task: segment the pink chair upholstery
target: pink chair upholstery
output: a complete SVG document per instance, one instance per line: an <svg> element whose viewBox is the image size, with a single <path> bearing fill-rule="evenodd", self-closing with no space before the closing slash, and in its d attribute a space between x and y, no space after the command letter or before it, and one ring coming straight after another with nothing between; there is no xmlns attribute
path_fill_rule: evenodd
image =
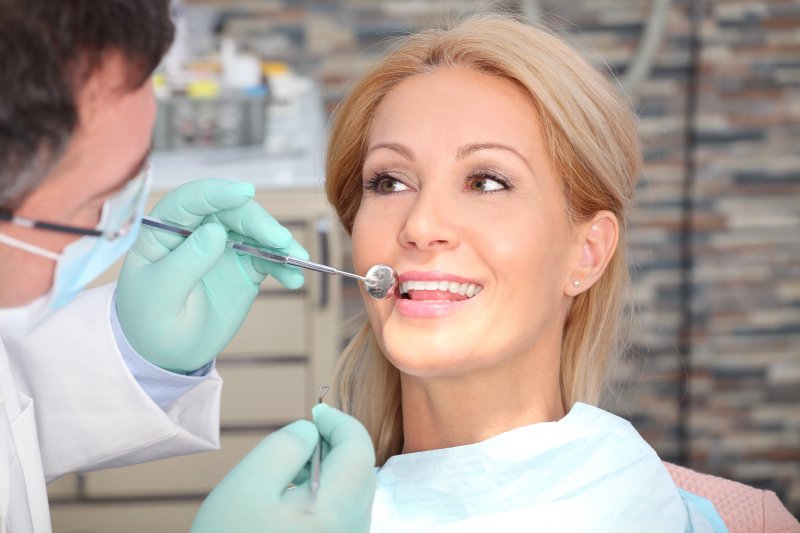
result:
<svg viewBox="0 0 800 533"><path fill-rule="evenodd" d="M663 462L678 487L703 497L711 501L731 533L778 532L800 533L800 524L782 504L774 492L755 488L733 481L700 473L674 464Z"/></svg>

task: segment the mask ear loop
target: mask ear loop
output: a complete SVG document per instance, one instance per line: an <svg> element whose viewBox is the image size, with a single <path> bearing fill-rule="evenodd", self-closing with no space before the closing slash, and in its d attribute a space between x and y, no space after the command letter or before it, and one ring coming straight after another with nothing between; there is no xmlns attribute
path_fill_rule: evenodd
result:
<svg viewBox="0 0 800 533"><path fill-rule="evenodd" d="M111 240L127 235L133 225L138 221L140 212L144 208L153 179L152 172L152 167L148 161L143 167L138 175L129 184L137 180L141 180L134 197L130 204L123 223L119 228L111 230L103 228L104 222L104 218L110 211L113 199L109 199L104 202L103 208L101 214L101 219L98 223L98 229L106 239Z"/></svg>
<svg viewBox="0 0 800 533"><path fill-rule="evenodd" d="M25 251L32 254L56 261L60 258L60 254L25 242L4 234L0 232L0 242L12 247Z"/></svg>

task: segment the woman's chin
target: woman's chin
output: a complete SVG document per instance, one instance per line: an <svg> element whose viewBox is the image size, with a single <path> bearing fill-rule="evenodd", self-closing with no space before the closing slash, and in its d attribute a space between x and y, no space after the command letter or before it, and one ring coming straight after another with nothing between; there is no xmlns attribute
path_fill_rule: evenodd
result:
<svg viewBox="0 0 800 533"><path fill-rule="evenodd" d="M431 323L427 321L419 322L393 313L378 325L378 320L372 320L373 329L383 352L391 363L403 373L413 376L421 377L454 376L466 371L477 362L473 356L483 344L474 330L449 323Z"/></svg>
<svg viewBox="0 0 800 533"><path fill-rule="evenodd" d="M397 361L390 359L390 361L399 371L408 376L416 378L425 379L452 377L459 375L463 372L463 366L457 363L438 361Z"/></svg>
<svg viewBox="0 0 800 533"><path fill-rule="evenodd" d="M453 376L460 374L466 371L468 364L463 351L454 350L452 343L448 343L443 346L439 346L435 343L417 342L405 343L401 346L394 346L392 342L384 346L384 352L391 364L406 375L422 378Z"/></svg>

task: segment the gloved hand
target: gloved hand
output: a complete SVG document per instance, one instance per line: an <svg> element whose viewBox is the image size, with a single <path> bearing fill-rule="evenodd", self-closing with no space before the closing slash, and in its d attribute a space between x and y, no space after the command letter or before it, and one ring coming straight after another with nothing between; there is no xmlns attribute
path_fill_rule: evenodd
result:
<svg viewBox="0 0 800 533"><path fill-rule="evenodd" d="M375 488L374 451L371 440L364 427L355 419L325 404L318 404L312 409L316 426L307 421L297 421L266 437L216 486L203 503L194 520L190 533L248 533L252 532L311 533L355 533L368 531ZM320 483L316 498L312 500L306 468L318 439L320 434L330 447L321 464ZM295 488L286 489L293 479L298 484Z"/></svg>
<svg viewBox="0 0 800 533"><path fill-rule="evenodd" d="M151 215L165 221L197 229L188 238L143 226L139 237L124 261L116 291L116 308L120 324L127 339L136 351L155 365L172 371L186 373L200 368L213 359L231 340L242 324L259 290L259 285L268 273L288 288L299 288L305 281L301 270L239 253L225 246L227 236L266 245L288 255L308 259L308 254L290 233L253 200L254 188L252 184L210 179L190 182L168 193L154 208Z"/></svg>

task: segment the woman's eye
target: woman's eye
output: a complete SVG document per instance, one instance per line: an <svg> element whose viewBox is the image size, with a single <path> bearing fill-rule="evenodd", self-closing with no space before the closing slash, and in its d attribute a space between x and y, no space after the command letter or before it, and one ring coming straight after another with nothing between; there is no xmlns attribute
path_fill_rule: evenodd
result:
<svg viewBox="0 0 800 533"><path fill-rule="evenodd" d="M365 188L378 194L391 194L407 190L410 188L397 179L385 173L380 173L371 178L365 187Z"/></svg>
<svg viewBox="0 0 800 533"><path fill-rule="evenodd" d="M487 175L482 174L482 175L473 176L469 178L467 186L470 191L481 192L492 192L501 190L505 190L509 188L507 182L500 177Z"/></svg>

